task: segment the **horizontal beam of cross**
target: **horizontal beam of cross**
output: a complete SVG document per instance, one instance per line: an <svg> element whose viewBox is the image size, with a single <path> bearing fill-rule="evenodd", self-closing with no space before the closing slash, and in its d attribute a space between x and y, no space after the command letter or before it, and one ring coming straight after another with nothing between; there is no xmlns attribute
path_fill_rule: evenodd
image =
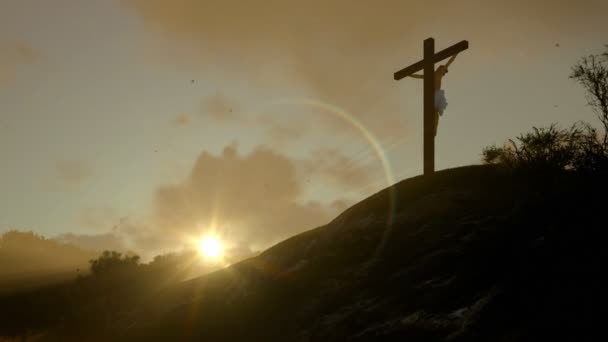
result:
<svg viewBox="0 0 608 342"><path fill-rule="evenodd" d="M431 62L434 64L465 50L468 49L468 41L464 40L456 44L439 52L434 55ZM394 73L394 80L399 80L408 76L424 68L425 60L422 60Z"/></svg>

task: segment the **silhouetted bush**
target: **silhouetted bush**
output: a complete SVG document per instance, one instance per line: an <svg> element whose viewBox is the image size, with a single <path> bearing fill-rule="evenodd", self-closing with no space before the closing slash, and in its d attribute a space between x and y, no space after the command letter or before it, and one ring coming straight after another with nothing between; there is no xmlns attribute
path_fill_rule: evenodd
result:
<svg viewBox="0 0 608 342"><path fill-rule="evenodd" d="M554 124L546 128L538 128L534 127L532 132L524 133L517 137L515 141L511 139L502 146L493 145L484 149L482 159L484 163L500 165L513 170L546 174L570 170L580 172L589 172L593 173L604 172L608 169L608 150L594 128L587 124L578 123L566 129L562 129Z"/></svg>
<svg viewBox="0 0 608 342"><path fill-rule="evenodd" d="M573 66L570 78L575 80L585 88L588 102L597 115L605 130L600 135L594 127L586 123L577 123L566 129L561 129L555 123L547 128L539 128L533 127L533 131L518 136L515 141L511 139L502 146L494 145L483 149L482 156L482 161L487 164L497 164L512 170L545 175L568 170L590 174L605 174L608 170L608 51L601 55L591 55L583 57L578 63Z"/></svg>
<svg viewBox="0 0 608 342"><path fill-rule="evenodd" d="M113 251L104 251L100 257L90 261L90 265L91 272L94 276L135 271L139 265L140 257L136 255L123 255L120 253Z"/></svg>

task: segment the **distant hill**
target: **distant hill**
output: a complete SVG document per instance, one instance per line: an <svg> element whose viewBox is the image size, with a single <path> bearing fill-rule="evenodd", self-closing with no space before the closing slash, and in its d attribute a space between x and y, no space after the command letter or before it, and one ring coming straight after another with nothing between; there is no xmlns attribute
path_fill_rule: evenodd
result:
<svg viewBox="0 0 608 342"><path fill-rule="evenodd" d="M154 292L131 291L129 304L108 294L101 305L99 295L79 304L87 309L75 319L55 322L46 336L51 340L70 335L73 340L178 341L186 340L219 341L483 341L596 340L589 337L602 332L606 304L604 272L607 250L604 197L608 192L606 180L580 177L567 173L552 177L531 177L507 173L491 166L473 166L442 171L431 177L417 177L403 181L370 197L350 208L326 225L300 234L278 244L259 255L217 272Z"/></svg>
<svg viewBox="0 0 608 342"><path fill-rule="evenodd" d="M43 237L32 232L24 232L13 230L0 235L0 293L17 289L24 289L63 281L75 278L79 272L86 272L89 260L97 256L97 252L84 250L72 245L60 243Z"/></svg>

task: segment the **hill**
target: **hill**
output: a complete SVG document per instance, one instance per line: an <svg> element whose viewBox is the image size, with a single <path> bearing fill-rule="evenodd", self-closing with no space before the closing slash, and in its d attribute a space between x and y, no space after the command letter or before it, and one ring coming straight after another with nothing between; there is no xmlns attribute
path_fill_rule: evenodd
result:
<svg viewBox="0 0 608 342"><path fill-rule="evenodd" d="M89 260L97 256L97 252L82 249L72 245L63 243L37 235L31 232L24 232L13 230L0 234L0 293L4 293L62 282L73 279L81 272L87 271Z"/></svg>
<svg viewBox="0 0 608 342"><path fill-rule="evenodd" d="M128 302L116 300L103 321L79 330L78 325L99 321L100 312L107 304L92 304L98 297L81 304L89 309L77 319L57 321L46 333L48 340L71 337L75 340L150 340L167 341L194 340L226 341L469 341L585 340L602 329L606 300L603 292L607 285L602 276L606 258L605 203L601 198L608 193L605 179L584 177L568 173L535 177L508 173L492 166L473 166L442 171L431 177L417 177L403 181L370 197L350 208L326 225L300 234L278 244L259 255L212 274L155 291L134 291Z"/></svg>
<svg viewBox="0 0 608 342"><path fill-rule="evenodd" d="M403 181L355 205L327 225L291 238L269 249L259 256L212 275L188 283L153 302L129 330L128 336L164 340L198 339L203 340L356 341L403 340L418 341L441 340L525 340L569 338L578 340L599 327L599 314L604 311L602 265L606 259L606 238L603 209L605 205L596 195L606 193L605 183L566 174L553 179L549 177L531 178L502 173L496 168L476 166L443 171L430 178L418 177ZM393 223L389 222L393 203Z"/></svg>

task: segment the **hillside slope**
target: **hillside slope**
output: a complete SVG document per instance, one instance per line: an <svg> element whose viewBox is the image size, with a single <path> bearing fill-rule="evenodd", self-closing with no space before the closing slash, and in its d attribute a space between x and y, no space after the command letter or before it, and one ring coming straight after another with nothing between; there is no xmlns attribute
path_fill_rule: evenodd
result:
<svg viewBox="0 0 608 342"><path fill-rule="evenodd" d="M208 276L188 282L178 289L166 292L134 313L128 324L112 331L128 340L305 341L378 341L387 340L430 341L489 340L500 341L562 339L580 340L599 328L605 304L601 266L606 260L605 205L596 195L606 194L605 183L566 175L559 178L523 178L505 174L493 168L478 166L441 171L431 178L419 177L403 181L355 205L327 225L293 237L267 250L259 256ZM390 225L391 203L395 204Z"/></svg>
<svg viewBox="0 0 608 342"><path fill-rule="evenodd" d="M606 180L568 174L535 176L510 174L489 166L473 166L442 171L431 177L417 177L403 181L360 202L326 225L300 234L278 244L259 255L211 274L182 283L171 282L161 273L133 273L130 278L84 279L74 284L0 301L16 311L0 311L9 324L0 323L0 334L23 331L41 341L69 340L80 341L181 341L185 340L230 341L477 341L597 340L589 337L602 332L607 301L603 293L607 283L603 278L607 241L605 208L608 189Z"/></svg>

